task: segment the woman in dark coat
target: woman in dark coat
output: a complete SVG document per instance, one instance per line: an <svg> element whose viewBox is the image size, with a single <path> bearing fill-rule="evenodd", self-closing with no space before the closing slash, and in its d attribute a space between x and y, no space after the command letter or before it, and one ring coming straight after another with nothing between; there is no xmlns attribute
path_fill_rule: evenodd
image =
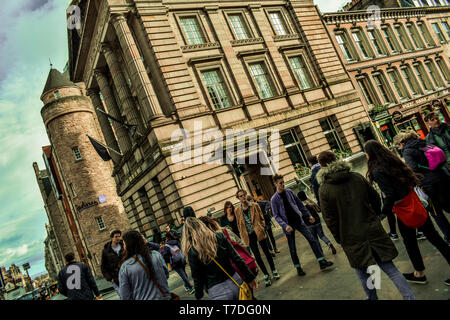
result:
<svg viewBox="0 0 450 320"><path fill-rule="evenodd" d="M416 175L400 158L377 141L371 140L364 145L364 147L368 160L368 170L367 175L370 182L376 182L381 190L385 195L385 199L382 214L386 215L392 211L395 203L405 198L415 186L420 185L420 181ZM407 226L399 219L397 219L399 231L402 236L406 250L415 270L413 273L404 274L405 278L410 282L421 284L426 284L427 280L424 272L425 268L421 254L418 245L416 235L416 229ZM435 229L430 219L428 217L423 225L418 229L423 232L430 243L437 248L450 265L450 248Z"/></svg>
<svg viewBox="0 0 450 320"><path fill-rule="evenodd" d="M415 296L405 278L392 261L398 254L396 248L381 224L379 216L381 212L381 204L380 197L376 191L362 175L351 171L350 165L342 160L338 160L333 152L323 151L318 157L321 168L317 176L318 181L320 185L319 194L323 218L335 239L342 247L352 268L354 268L361 282L369 300L378 300L376 288L367 286L370 275L368 267L377 264L389 277L393 281L405 300L414 300Z"/></svg>
<svg viewBox="0 0 450 320"><path fill-rule="evenodd" d="M414 131L404 133L401 133L394 137L394 140L402 151L402 155L407 165L416 173L420 173L421 186L425 192L431 199L432 205L428 208L431 215L441 230L444 236L444 240L450 245L450 225L442 210L450 212L450 180L442 168L446 163L444 162L439 167L434 170L427 169L428 165L428 161L422 148L427 146L426 141L421 139Z"/></svg>

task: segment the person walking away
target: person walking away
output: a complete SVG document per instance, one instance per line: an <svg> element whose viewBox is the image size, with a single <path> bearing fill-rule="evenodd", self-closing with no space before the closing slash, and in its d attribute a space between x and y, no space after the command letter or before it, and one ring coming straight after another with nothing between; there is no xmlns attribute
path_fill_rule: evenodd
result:
<svg viewBox="0 0 450 320"><path fill-rule="evenodd" d="M189 278L185 271L186 261L185 257L181 250L181 245L178 238L171 233L166 233L166 240L165 244L163 248L162 255L166 263L170 263L172 269L180 276L183 281L185 291L191 294L195 292L194 288L189 281Z"/></svg>
<svg viewBox="0 0 450 320"><path fill-rule="evenodd" d="M224 234L219 232L215 233L206 226L203 222L196 218L188 217L185 222L184 235L182 239L182 251L187 253L187 260L190 266L194 283L196 299L201 299L204 295L205 288L211 300L238 300L239 296L239 288L234 281L241 285L243 281L230 262L230 260L242 271L250 288L257 290L258 286L254 275L227 239ZM234 280L233 282L221 268L222 267Z"/></svg>
<svg viewBox="0 0 450 320"><path fill-rule="evenodd" d="M400 133L394 137L394 142L396 142L402 150L402 155L407 165L420 177L421 183L421 187L431 200L429 206L429 212L444 235L444 239L450 246L450 225L443 212L443 209L450 213L450 179L442 169L445 164L445 159L443 155L443 162L433 170L429 167L429 162L423 150L431 147L412 130L405 133Z"/></svg>
<svg viewBox="0 0 450 320"><path fill-rule="evenodd" d="M100 301L101 296L93 276L89 267L84 262L76 262L74 253L71 252L65 255L66 266L58 273L58 282L57 287L59 292L63 295L67 297L67 300L93 300L95 296Z"/></svg>
<svg viewBox="0 0 450 320"><path fill-rule="evenodd" d="M273 234L272 225L272 216L270 202L268 201L256 201L253 196L247 195L247 201L249 201L252 203L256 203L260 206L265 222L265 230L269 240L268 242L269 250L271 253L273 257L275 257L275 253L280 253L280 250L277 248L275 239Z"/></svg>
<svg viewBox="0 0 450 320"><path fill-rule="evenodd" d="M315 221L308 210L290 189L285 189L284 180L283 176L279 174L275 174L273 177L273 182L276 188L276 193L272 196L271 201L272 212L275 219L278 222L286 236L290 252L291 258L299 276L303 276L306 275L301 266L299 258L297 253L295 239L295 230L299 231L307 240L319 264L321 270L325 270L333 265L333 263L325 259L322 249L318 241L318 239L313 236L305 224L300 213L303 213L304 218L308 220L312 223Z"/></svg>
<svg viewBox="0 0 450 320"><path fill-rule="evenodd" d="M221 228L216 220L206 216L203 216L198 219L203 222L208 228L214 232L220 232L224 234L230 243L236 251L241 257L249 268L253 275L257 276L258 272L256 261L252 255L246 250L242 241L237 235L233 233L230 227ZM231 261L230 262L243 281L249 282L245 277L245 274ZM254 296L252 291L253 300L257 300Z"/></svg>
<svg viewBox="0 0 450 320"><path fill-rule="evenodd" d="M310 156L306 158L311 169L311 173L310 182L313 188L313 191L317 202L320 207L319 193L319 189L320 185L317 180L316 176L321 167L317 160L317 156Z"/></svg>
<svg viewBox="0 0 450 320"><path fill-rule="evenodd" d="M332 254L336 254L337 252L335 248L329 239L325 235L322 226L320 218L318 214L320 207L313 201L309 199L304 191L299 191L297 196L303 203L308 210L315 221L312 223L307 219L303 219L306 225L313 236L317 239L321 239L329 248L332 252Z"/></svg>
<svg viewBox="0 0 450 320"><path fill-rule="evenodd" d="M119 272L119 295L122 300L168 300L170 297L169 286L167 280L169 277L169 272L163 258L158 251L150 249L146 244L141 234L138 231L132 230L125 233L123 237L123 242L125 250Z"/></svg>
<svg viewBox="0 0 450 320"><path fill-rule="evenodd" d="M352 268L354 268L369 300L378 300L376 289L368 286L370 275L369 266L378 265L388 276L395 285L405 300L416 300L415 295L405 278L392 261L398 254L398 251L381 224L381 199L377 192L362 175L351 171L350 164L342 160L338 160L335 154L330 151L323 151L318 156L321 169L317 176L320 187L319 194L323 218L335 239L342 247Z"/></svg>
<svg viewBox="0 0 450 320"><path fill-rule="evenodd" d="M377 141L370 140L365 143L364 147L368 161L368 167L367 176L370 183L376 182L379 187L386 197L381 213L387 215L388 212L394 211L397 216L397 221L399 230L404 242L406 250L415 270L413 273L403 274L410 283L427 284L427 279L424 273L425 268L422 256L417 242L416 233L416 228L419 228L425 235L427 239L443 256L450 265L450 248L435 229L428 215L422 225L413 227L407 226L400 215L401 204L410 211L408 215L414 217L420 215L423 208L418 205L414 207L410 206L405 206L407 202L413 203L414 195L414 188L421 183L415 173L395 154Z"/></svg>
<svg viewBox="0 0 450 320"><path fill-rule="evenodd" d="M429 133L426 138L427 143L437 146L445 152L446 158L446 164L447 170L450 170L450 128L448 124L442 123L439 117L438 113L433 111L425 115L424 119L427 124L430 128Z"/></svg>
<svg viewBox="0 0 450 320"><path fill-rule="evenodd" d="M278 280L280 277L276 268L271 254L270 254L267 242L267 236L265 232L265 221L260 208L258 204L247 201L247 192L241 189L236 192L236 197L240 200L240 205L236 208L235 213L236 220L240 235L241 238L245 245L250 247L259 267L264 274L265 286L271 286L271 277L266 268L263 261L257 244L262 248L271 269L273 278Z"/></svg>
<svg viewBox="0 0 450 320"><path fill-rule="evenodd" d="M121 230L113 230L110 234L111 241L105 244L104 248L102 252L101 271L106 280L112 283L113 288L115 289L116 293L118 293L119 287L119 282L118 278L119 266L123 252L123 242L121 238Z"/></svg>

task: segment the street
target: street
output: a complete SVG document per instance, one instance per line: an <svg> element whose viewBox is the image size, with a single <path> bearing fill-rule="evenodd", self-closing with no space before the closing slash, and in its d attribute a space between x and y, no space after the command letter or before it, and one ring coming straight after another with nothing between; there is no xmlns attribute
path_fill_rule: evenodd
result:
<svg viewBox="0 0 450 320"><path fill-rule="evenodd" d="M275 265L281 277L279 280L273 280L272 285L266 288L264 284L262 271L258 274L259 289L255 294L257 300L365 300L365 293L356 275L355 271L351 268L341 247L335 243L334 239L324 223L323 227L325 234L335 246L338 252L334 256L322 241L321 244L327 260L334 262L334 266L329 270L321 271L312 251L304 237L296 231L296 241L298 253L302 267L307 276L299 277L292 263L286 238L278 226L274 230L278 248L281 252L274 259ZM444 280L450 277L448 270L448 265L445 260L435 248L426 240L420 240L419 244L426 268L425 273L429 283L425 285L410 284L418 300L445 300L450 299L449 287L444 284ZM398 300L403 299L394 285L385 274L381 272L380 290L377 290L379 299L384 300ZM402 273L413 272L413 267L406 253L404 245L401 238L394 242L399 252L398 257L393 261ZM169 280L170 290L178 294L182 300L195 300L195 296L187 294L184 290L181 278L171 270ZM118 300L119 298L115 292L111 292L102 297L106 300ZM387 219L382 222L386 230L388 230ZM189 265L186 270L190 276ZM206 292L203 299L208 300ZM264 254L262 254L264 261L267 265Z"/></svg>

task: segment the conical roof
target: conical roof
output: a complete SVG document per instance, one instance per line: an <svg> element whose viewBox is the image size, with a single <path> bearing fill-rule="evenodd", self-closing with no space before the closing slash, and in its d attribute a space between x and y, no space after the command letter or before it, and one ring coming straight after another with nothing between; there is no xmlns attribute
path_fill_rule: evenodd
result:
<svg viewBox="0 0 450 320"><path fill-rule="evenodd" d="M42 94L43 94L50 90L65 86L74 86L76 85L72 82L70 80L66 75L64 75L57 70L52 68L49 73L44 89Z"/></svg>

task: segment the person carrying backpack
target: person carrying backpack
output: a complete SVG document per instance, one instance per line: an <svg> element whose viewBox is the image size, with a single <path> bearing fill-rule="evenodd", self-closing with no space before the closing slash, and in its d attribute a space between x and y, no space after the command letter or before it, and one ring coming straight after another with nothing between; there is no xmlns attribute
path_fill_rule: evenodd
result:
<svg viewBox="0 0 450 320"><path fill-rule="evenodd" d="M406 163L414 172L419 174L423 191L428 195L431 200L428 210L438 226L441 230L444 236L445 241L450 245L450 225L442 210L450 212L450 181L446 174L442 169L445 164L445 156L442 151L437 147L426 143L426 141L419 138L417 134L413 131L400 133L394 138L394 142L401 148L403 157ZM435 155L429 152L435 152ZM439 157L439 152L442 153Z"/></svg>
<svg viewBox="0 0 450 320"><path fill-rule="evenodd" d="M196 291L191 284L185 270L186 263L185 258L181 250L181 245L178 239L171 233L167 233L166 237L166 241L164 246L162 249L162 255L167 264L169 262L171 266L174 271L177 272L182 279L184 283L184 288L187 293L192 294Z"/></svg>

